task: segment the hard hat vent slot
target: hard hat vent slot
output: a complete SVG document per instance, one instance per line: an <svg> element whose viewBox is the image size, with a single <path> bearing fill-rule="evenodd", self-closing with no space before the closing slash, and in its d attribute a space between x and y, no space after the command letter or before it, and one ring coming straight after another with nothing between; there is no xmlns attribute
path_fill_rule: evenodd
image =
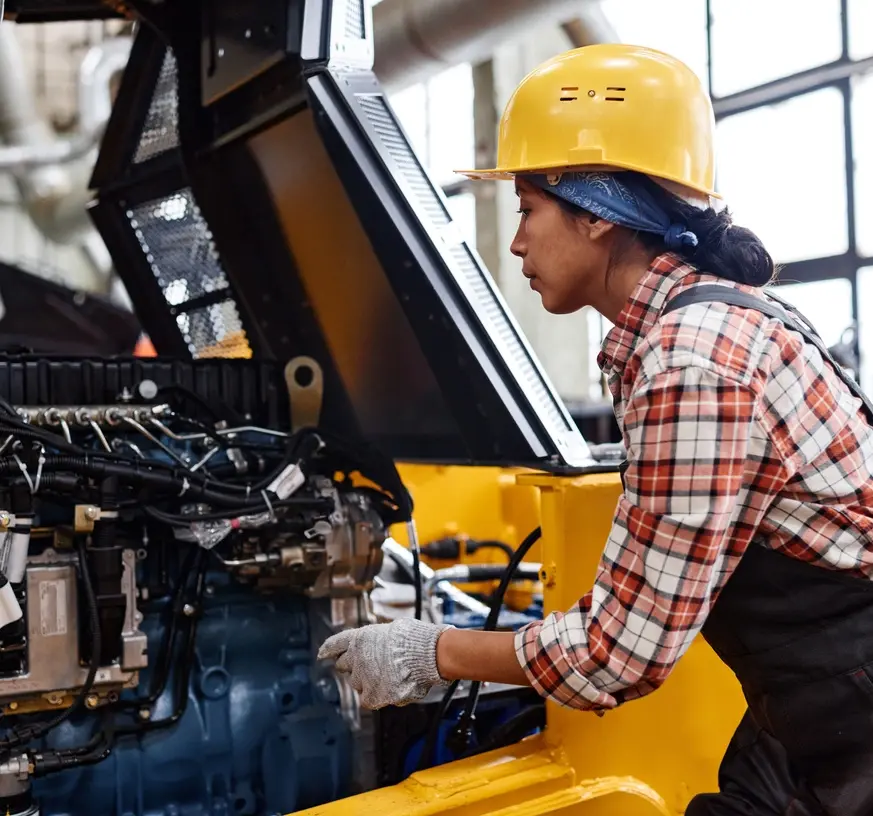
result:
<svg viewBox="0 0 873 816"><path fill-rule="evenodd" d="M566 92L578 91L578 86L567 86L561 88L562 94L565 94L560 97L560 101L564 102L571 101L575 101L578 97L574 95L568 95Z"/></svg>
<svg viewBox="0 0 873 816"><path fill-rule="evenodd" d="M610 86L606 88L607 93L612 92L625 92L627 88L623 87ZM624 97L611 96L607 96L605 101L616 101L620 102L625 101Z"/></svg>

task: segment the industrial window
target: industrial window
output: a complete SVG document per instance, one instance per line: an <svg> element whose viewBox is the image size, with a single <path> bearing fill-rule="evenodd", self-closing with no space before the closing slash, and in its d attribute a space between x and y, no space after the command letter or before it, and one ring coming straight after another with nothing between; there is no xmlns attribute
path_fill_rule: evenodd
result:
<svg viewBox="0 0 873 816"><path fill-rule="evenodd" d="M800 3L796 0L710 0L712 83L713 95L725 96L839 59L842 51L840 0L817 0L813 3Z"/></svg>
<svg viewBox="0 0 873 816"><path fill-rule="evenodd" d="M775 105L756 108L720 121L718 128L719 168L718 185L734 215L735 222L756 232L777 262L787 262L845 253L848 248L848 228L846 216L846 193L843 96L837 88L825 88ZM803 223L814 224L814 228L803 229Z"/></svg>
<svg viewBox="0 0 873 816"><path fill-rule="evenodd" d="M856 79L852 86L852 110L854 155L855 223L858 253L866 257L873 257L873 71ZM870 299L865 305L873 305L873 292Z"/></svg>
<svg viewBox="0 0 873 816"><path fill-rule="evenodd" d="M615 30L619 41L638 44L657 49L673 55L684 62L696 72L706 88L708 81L707 29L706 0L610 0L603 0L600 5L604 14Z"/></svg>
<svg viewBox="0 0 873 816"><path fill-rule="evenodd" d="M870 0L822 0L804 5L802 15L795 0L704 0L709 10L713 102L718 126L718 187L734 211L737 222L758 233L781 267L779 278L785 295L814 322L829 343L852 342L861 362L861 384L873 390L873 155L873 4Z"/></svg>
<svg viewBox="0 0 873 816"><path fill-rule="evenodd" d="M847 5L848 9L849 49L849 55L851 59L861 59L873 55L873 2L869 0L848 0Z"/></svg>
<svg viewBox="0 0 873 816"><path fill-rule="evenodd" d="M873 320L865 320L861 319L858 323L858 344L860 348L861 374L861 385L868 394L873 393L873 352ZM857 284L859 301L863 304L873 304L873 266L867 266L860 269L857 274Z"/></svg>
<svg viewBox="0 0 873 816"><path fill-rule="evenodd" d="M829 347L838 343L852 324L852 285L850 279L840 279L816 281L801 283L787 283L779 287L779 294L784 297L798 309L804 316L810 320L822 339Z"/></svg>

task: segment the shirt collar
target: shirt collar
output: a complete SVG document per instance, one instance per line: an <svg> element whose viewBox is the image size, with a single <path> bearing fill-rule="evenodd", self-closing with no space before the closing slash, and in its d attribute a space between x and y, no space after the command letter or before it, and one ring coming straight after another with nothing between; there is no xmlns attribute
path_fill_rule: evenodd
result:
<svg viewBox="0 0 873 816"><path fill-rule="evenodd" d="M663 253L656 258L642 277L618 317L615 324L606 335L597 360L602 372L623 370L639 343L653 327L671 293L682 289L703 279L694 267L686 263L674 253Z"/></svg>

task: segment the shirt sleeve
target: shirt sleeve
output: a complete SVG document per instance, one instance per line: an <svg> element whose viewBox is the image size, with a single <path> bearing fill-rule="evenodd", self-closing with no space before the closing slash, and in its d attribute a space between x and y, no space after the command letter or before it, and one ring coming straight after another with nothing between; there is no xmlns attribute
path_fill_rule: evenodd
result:
<svg viewBox="0 0 873 816"><path fill-rule="evenodd" d="M556 612L516 633L516 653L535 690L561 704L580 709L608 709L658 688L699 631L708 615L714 592L723 585L753 533L738 534L736 520L748 498L748 484L755 478L759 497L762 462L749 449L767 440L756 421L756 396L750 387L699 367L662 370L640 384L627 404L624 421L628 460L624 492L591 590L567 613ZM778 473L768 474L774 494L781 480Z"/></svg>

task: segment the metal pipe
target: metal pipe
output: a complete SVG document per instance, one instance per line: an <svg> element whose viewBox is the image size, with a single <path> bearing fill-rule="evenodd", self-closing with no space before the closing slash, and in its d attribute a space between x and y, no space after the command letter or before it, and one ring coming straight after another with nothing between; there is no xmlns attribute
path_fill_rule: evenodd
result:
<svg viewBox="0 0 873 816"><path fill-rule="evenodd" d="M85 209L91 197L88 188L93 152L99 144L111 107L110 79L116 72L123 69L132 41L127 37L112 39L90 50L83 61L79 74L80 132L69 139L60 139L39 113L35 104L35 94L25 70L26 63L13 25L0 26L0 135L6 143L0 150L0 169L13 173L25 208L36 226L50 240L62 244L82 241L94 231Z"/></svg>
<svg viewBox="0 0 873 816"><path fill-rule="evenodd" d="M586 15L589 6L594 6L603 21L602 13L592 0L493 0L489 2L470 2L466 0L383 0L373 8L375 47L375 72L388 92L393 93L423 80L450 67L464 62L477 63L488 58L499 44L529 29L552 22L557 23ZM599 27L592 26L591 32L600 31Z"/></svg>
<svg viewBox="0 0 873 816"><path fill-rule="evenodd" d="M598 3L591 2L586 7L583 14L565 22L561 26L574 48L596 43L607 43L620 42L617 33Z"/></svg>
<svg viewBox="0 0 873 816"><path fill-rule="evenodd" d="M106 121L92 121L89 127L70 139L59 139L37 111L34 94L25 72L26 63L13 26L0 26L0 129L7 143L0 151L0 169L22 171L72 161L84 156L97 145Z"/></svg>
<svg viewBox="0 0 873 816"><path fill-rule="evenodd" d="M454 602L474 614L485 617L490 613L490 607L458 589L447 581L441 581L436 587ZM385 554L401 560L411 568L413 559L411 551L389 536L382 544L382 549ZM428 582L434 575L434 570L426 564L420 563L421 578Z"/></svg>
<svg viewBox="0 0 873 816"><path fill-rule="evenodd" d="M468 565L456 565L435 571L425 583L424 594L428 599L437 591L441 591L446 582L470 583L474 581L499 579L505 569L502 565L488 564L470 564ZM517 580L538 580L542 567L541 563L529 562L522 562L519 566ZM495 576L489 579L480 578L475 575L476 567L483 567L494 568Z"/></svg>
<svg viewBox="0 0 873 816"><path fill-rule="evenodd" d="M80 128L84 133L102 131L110 117L113 102L111 87L113 78L124 70L129 60L132 44L131 37L114 37L89 49L80 66L78 77L78 97Z"/></svg>

